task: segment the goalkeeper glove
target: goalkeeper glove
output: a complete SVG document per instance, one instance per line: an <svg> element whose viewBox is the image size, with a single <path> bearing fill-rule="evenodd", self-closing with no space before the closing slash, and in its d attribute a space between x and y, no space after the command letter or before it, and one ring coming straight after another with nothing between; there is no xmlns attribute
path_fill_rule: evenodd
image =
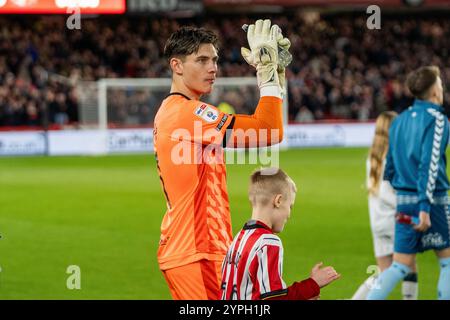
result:
<svg viewBox="0 0 450 320"><path fill-rule="evenodd" d="M272 93L269 95L275 95L281 97L281 91L280 80L277 72L279 59L278 54L277 41L281 32L280 28L276 25L271 26L271 20L257 20L255 24L250 25L247 32L247 37L250 48L250 50L246 48L241 48L241 53L247 63L255 67L257 71L257 75L258 85L261 91ZM268 88L270 90L268 91L262 89L268 87L274 87L278 88L274 91Z"/></svg>
<svg viewBox="0 0 450 320"><path fill-rule="evenodd" d="M286 80L285 69L286 65L282 63L278 63L277 70L282 95L286 95ZM280 52L285 52L289 53L289 49L291 44L289 39L288 38L284 38L280 31L277 41L278 46L282 51Z"/></svg>

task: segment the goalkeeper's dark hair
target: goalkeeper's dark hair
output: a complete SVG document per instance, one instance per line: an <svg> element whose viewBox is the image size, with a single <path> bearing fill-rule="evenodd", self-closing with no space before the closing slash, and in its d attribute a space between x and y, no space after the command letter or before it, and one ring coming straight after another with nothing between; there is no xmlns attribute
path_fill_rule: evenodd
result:
<svg viewBox="0 0 450 320"><path fill-rule="evenodd" d="M272 200L273 196L280 194L287 196L288 192L297 192L297 188L293 180L280 168L263 168L257 170L251 175L249 189L248 191L250 200L252 204L259 203L266 205Z"/></svg>
<svg viewBox="0 0 450 320"><path fill-rule="evenodd" d="M417 98L423 100L427 100L429 97L431 87L436 83L437 79L440 75L440 69L436 66L426 66L418 69L410 73L407 78L406 83L407 86L412 95Z"/></svg>
<svg viewBox="0 0 450 320"><path fill-rule="evenodd" d="M203 28L199 28L190 26L182 27L172 34L165 44L164 50L164 54L165 58L169 60L174 57L182 58L193 53L197 53L201 44L212 44L218 51L219 47L219 41L217 35L213 31L207 30Z"/></svg>

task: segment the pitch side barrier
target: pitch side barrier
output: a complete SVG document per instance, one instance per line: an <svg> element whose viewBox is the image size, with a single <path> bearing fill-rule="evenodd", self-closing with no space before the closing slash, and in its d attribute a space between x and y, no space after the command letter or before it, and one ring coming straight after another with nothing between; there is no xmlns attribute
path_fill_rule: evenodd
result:
<svg viewBox="0 0 450 320"><path fill-rule="evenodd" d="M96 155L119 154L153 153L153 128L133 128L98 130L50 130L46 132L42 130L30 130L21 128L26 130L3 131L0 127L0 156L49 155L53 156L64 155ZM290 124L286 126L284 133L284 143L285 149L311 147L370 147L374 132L374 122L340 122L297 124Z"/></svg>

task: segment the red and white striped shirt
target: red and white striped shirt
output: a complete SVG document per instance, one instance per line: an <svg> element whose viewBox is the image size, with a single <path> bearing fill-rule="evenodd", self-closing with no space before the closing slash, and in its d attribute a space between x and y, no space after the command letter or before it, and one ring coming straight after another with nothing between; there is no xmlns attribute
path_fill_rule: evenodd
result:
<svg viewBox="0 0 450 320"><path fill-rule="evenodd" d="M228 251L222 266L222 276L221 299L226 300L250 300L269 299L277 297L281 297L285 299L308 299L317 296L321 290L314 280L310 279L294 284L288 288L282 278L283 260L283 248L282 243L279 237L275 235L269 227L260 221L251 220L245 224L243 228L234 239Z"/></svg>

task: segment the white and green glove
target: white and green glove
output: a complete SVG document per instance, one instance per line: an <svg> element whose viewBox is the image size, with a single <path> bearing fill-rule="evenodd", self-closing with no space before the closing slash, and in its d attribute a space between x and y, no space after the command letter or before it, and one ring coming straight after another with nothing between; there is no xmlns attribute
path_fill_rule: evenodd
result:
<svg viewBox="0 0 450 320"><path fill-rule="evenodd" d="M278 38L282 37L280 28L276 25L271 26L271 21L267 19L265 20L258 20L253 24L248 27L247 33L247 37L250 49L245 48L241 48L241 53L247 63L255 67L257 71L257 81L261 92L261 96L265 95L282 97L282 90L279 77L278 68L279 59L278 54Z"/></svg>

